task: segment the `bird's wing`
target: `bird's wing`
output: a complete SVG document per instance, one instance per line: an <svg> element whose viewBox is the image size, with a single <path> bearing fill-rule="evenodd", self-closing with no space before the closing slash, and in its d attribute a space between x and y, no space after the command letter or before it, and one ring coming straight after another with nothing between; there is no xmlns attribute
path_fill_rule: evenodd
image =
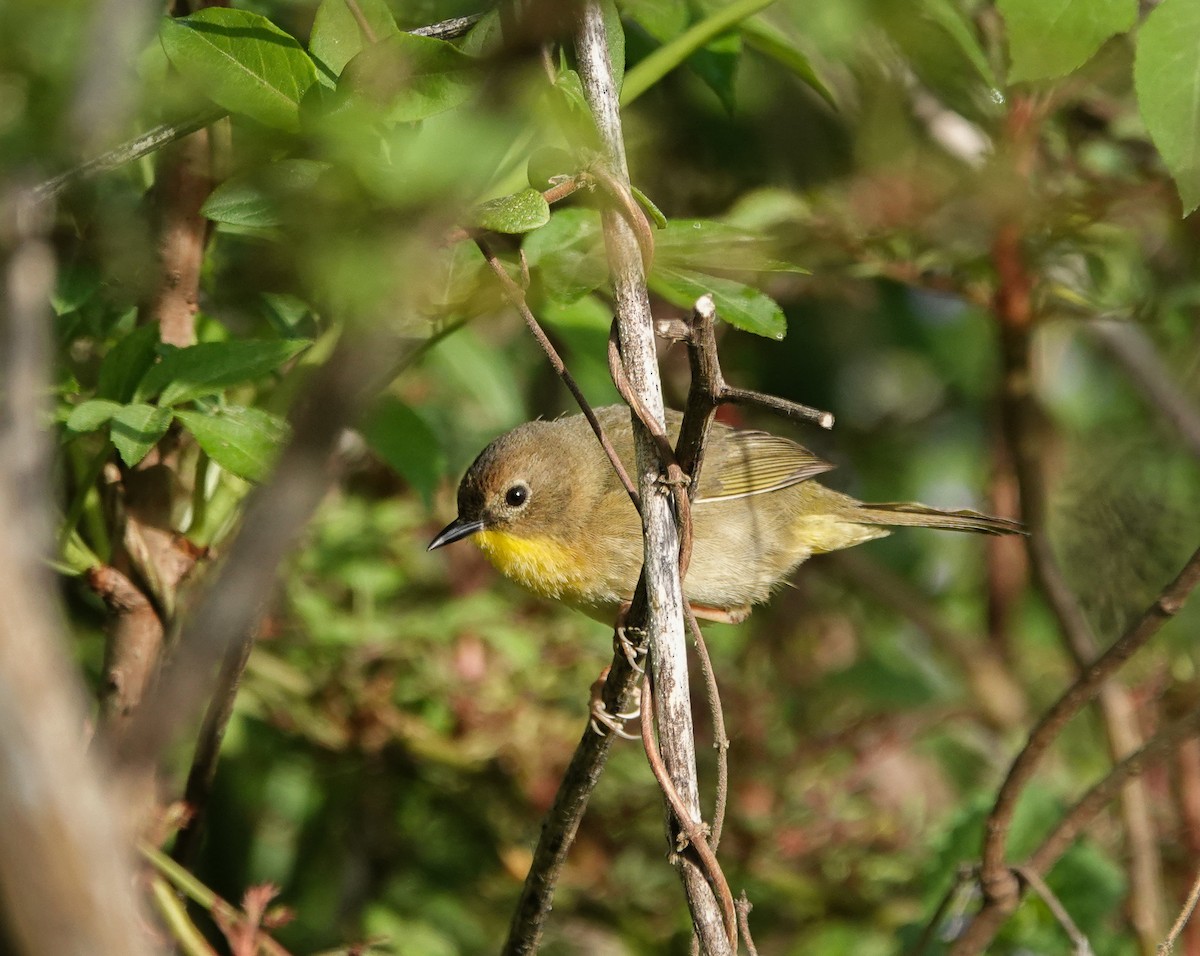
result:
<svg viewBox="0 0 1200 956"><path fill-rule="evenodd" d="M831 470L834 466L793 441L760 431L730 431L718 442L711 442L701 472L700 485L696 503L737 498L779 490Z"/></svg>

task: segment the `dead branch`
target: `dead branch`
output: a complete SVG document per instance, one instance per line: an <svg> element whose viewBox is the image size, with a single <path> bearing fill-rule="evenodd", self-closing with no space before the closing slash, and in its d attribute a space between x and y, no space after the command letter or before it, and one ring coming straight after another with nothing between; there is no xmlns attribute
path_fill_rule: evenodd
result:
<svg viewBox="0 0 1200 956"><path fill-rule="evenodd" d="M697 823L700 815L688 681L682 593L679 570L679 535L669 502L658 490L662 465L644 419L635 415L632 420L643 521L650 657L654 675L659 738L664 763L686 810L686 818ZM661 432L665 420L642 251L635 231L620 212L607 206L601 213L616 303L621 351L632 388ZM619 107L601 11L596 0L588 0L581 7L575 39L576 58L586 98L600 136L605 166L622 192L628 192L628 175ZM680 870L698 935L705 950L719 955L733 952L717 901L701 870L685 863Z"/></svg>

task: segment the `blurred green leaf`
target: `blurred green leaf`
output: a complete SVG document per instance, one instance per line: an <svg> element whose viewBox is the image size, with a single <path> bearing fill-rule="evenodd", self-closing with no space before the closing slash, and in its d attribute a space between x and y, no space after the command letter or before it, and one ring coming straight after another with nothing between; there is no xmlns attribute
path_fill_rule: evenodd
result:
<svg viewBox="0 0 1200 956"><path fill-rule="evenodd" d="M252 173L227 180L216 187L201 208L202 215L215 222L255 228L267 228L281 225L285 221L280 209L280 199L296 203L315 185L321 174L330 168L330 164L303 159L287 159L256 170Z"/></svg>
<svg viewBox="0 0 1200 956"><path fill-rule="evenodd" d="M206 343L167 352L159 364L150 369L139 384L136 395L140 398L149 398L158 395L159 404L166 406L175 405L216 393L229 386L253 380L271 372L293 357L310 343L305 340L239 341Z"/></svg>
<svg viewBox="0 0 1200 956"><path fill-rule="evenodd" d="M1137 0L998 0L997 5L1007 24L1010 58L1009 84L1050 79L1066 75L1082 65L1112 36L1130 29L1135 24L1138 8Z"/></svg>
<svg viewBox="0 0 1200 956"><path fill-rule="evenodd" d="M111 420L113 416L125 406L119 402L102 399L94 399L81 403L73 408L66 421L66 427L71 431L82 434L96 430Z"/></svg>
<svg viewBox="0 0 1200 956"><path fill-rule="evenodd" d="M805 274L809 271L794 264L782 261L774 256L775 243L757 234L719 221L695 219L676 219L668 221L665 229L655 237L656 256L663 264L701 271L789 272Z"/></svg>
<svg viewBox="0 0 1200 956"><path fill-rule="evenodd" d="M778 340L783 339L786 333L786 319L780 306L766 294L746 284L693 271L674 268L656 263L654 270L649 278L649 285L657 294L678 306L690 309L698 298L705 294L711 294L721 319L741 329Z"/></svg>
<svg viewBox="0 0 1200 956"><path fill-rule="evenodd" d="M172 417L171 410L141 403L136 403L123 406L113 414L110 424L111 439L125 464L130 467L137 465L162 437L170 426Z"/></svg>
<svg viewBox="0 0 1200 956"><path fill-rule="evenodd" d="M158 324L153 322L137 327L114 345L103 360L98 375L97 396L123 403L133 398L138 384L155 361L160 331Z"/></svg>
<svg viewBox="0 0 1200 956"><path fill-rule="evenodd" d="M973 65L979 76L991 89L997 88L999 84L986 53L982 47L974 26L961 6L953 0L922 0L923 11L925 15L936 23L954 40L969 63Z"/></svg>
<svg viewBox="0 0 1200 956"><path fill-rule="evenodd" d="M579 162L569 151L555 147L541 147L531 154L526 164L527 180L532 188L545 191L555 185L555 179L566 176L573 176L579 168Z"/></svg>
<svg viewBox="0 0 1200 956"><path fill-rule="evenodd" d="M268 472L289 431L286 421L261 409L239 406L226 406L210 412L178 410L174 413L213 461L237 476L253 481L261 480Z"/></svg>
<svg viewBox="0 0 1200 956"><path fill-rule="evenodd" d="M420 494L426 506L431 506L433 495L446 472L446 459L435 431L408 404L388 395L379 402L363 426L363 433L371 449L384 461L397 472Z"/></svg>
<svg viewBox="0 0 1200 956"><path fill-rule="evenodd" d="M796 75L831 106L836 108L837 104L830 89L817 72L808 56L795 40L774 25L759 18L745 20L738 29L748 45L775 60Z"/></svg>
<svg viewBox="0 0 1200 956"><path fill-rule="evenodd" d="M1139 30L1134 73L1138 104L1147 128L1178 187L1185 217L1200 206L1200 57L1200 6L1188 0L1164 0L1149 15Z"/></svg>
<svg viewBox="0 0 1200 956"><path fill-rule="evenodd" d="M336 80L346 64L369 44L345 0L322 0L316 12L309 40L309 51L321 70L322 79L328 82ZM356 0L364 17L374 32L376 41L398 32L395 20L385 0Z"/></svg>
<svg viewBox="0 0 1200 956"><path fill-rule="evenodd" d="M529 265L538 270L546 295L568 301L579 298L597 288L607 278L608 270L598 214L593 210L575 208L556 211L547 225L528 234L523 241L522 247Z"/></svg>
<svg viewBox="0 0 1200 956"><path fill-rule="evenodd" d="M625 84L621 92L621 102L623 106L630 104L694 53L722 34L734 28L737 24L768 6L774 0L735 0L697 23L682 34L660 47L627 72Z"/></svg>
<svg viewBox="0 0 1200 956"><path fill-rule="evenodd" d="M536 189L530 188L513 194L488 201L472 210L469 225L486 230L511 234L525 233L545 225L550 219L550 207L541 192Z"/></svg>
<svg viewBox="0 0 1200 956"><path fill-rule="evenodd" d="M160 32L162 44L172 64L183 76L220 106L233 113L247 116L267 126L288 131L299 129L299 104L307 89L317 81L317 71L312 61L295 39L257 13L211 6L185 18L164 19Z"/></svg>
<svg viewBox="0 0 1200 956"><path fill-rule="evenodd" d="M449 43L438 39L397 32L364 49L345 66L338 88L361 95L384 110L386 118L394 122L415 122L459 106L476 93L477 62Z"/></svg>

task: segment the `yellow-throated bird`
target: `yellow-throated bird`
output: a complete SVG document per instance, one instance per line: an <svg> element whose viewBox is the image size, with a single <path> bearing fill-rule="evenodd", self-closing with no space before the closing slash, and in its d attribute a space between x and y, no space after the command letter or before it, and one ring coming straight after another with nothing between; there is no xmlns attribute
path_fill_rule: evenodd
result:
<svg viewBox="0 0 1200 956"><path fill-rule="evenodd" d="M562 601L610 623L618 606L631 598L641 570L643 550L640 519L583 415L526 423L496 439L482 451L462 480L457 493L458 515L429 545L429 551L470 536L500 572L537 594ZM809 480L833 467L793 441L760 431L738 430L716 423L710 431L693 511L694 548L683 590L699 616L726 621L741 620L810 555L846 548L890 533L887 526L918 526L991 534L1020 533L1019 524L972 511L944 511L917 504L866 504ZM628 407L614 404L596 412L626 470L633 472L634 448ZM683 416L667 411L668 428L675 439Z"/></svg>

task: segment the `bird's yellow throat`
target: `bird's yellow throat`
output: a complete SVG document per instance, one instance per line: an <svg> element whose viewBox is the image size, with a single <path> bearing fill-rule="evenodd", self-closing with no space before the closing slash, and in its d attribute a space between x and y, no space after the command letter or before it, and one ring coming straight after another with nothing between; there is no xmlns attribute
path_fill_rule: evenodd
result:
<svg viewBox="0 0 1200 956"><path fill-rule="evenodd" d="M546 536L521 537L502 530L486 529L475 533L473 539L489 560L501 573L537 594L554 599L578 597L584 588L583 567L578 554Z"/></svg>

